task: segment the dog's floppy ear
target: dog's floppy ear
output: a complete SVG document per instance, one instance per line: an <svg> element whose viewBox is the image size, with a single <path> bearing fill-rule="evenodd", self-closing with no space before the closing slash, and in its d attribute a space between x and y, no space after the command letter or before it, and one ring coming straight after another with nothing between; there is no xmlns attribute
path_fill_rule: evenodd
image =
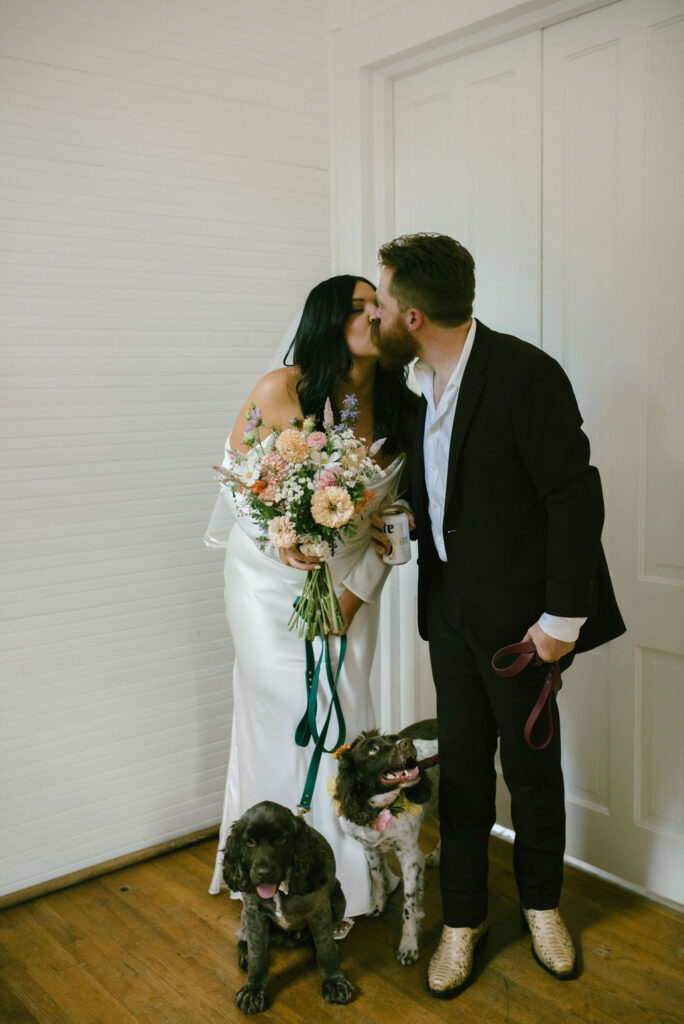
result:
<svg viewBox="0 0 684 1024"><path fill-rule="evenodd" d="M250 890L249 867L246 859L243 832L240 821L234 823L227 839L224 852L223 875L226 884L231 891L238 892Z"/></svg>
<svg viewBox="0 0 684 1024"><path fill-rule="evenodd" d="M355 763L351 748L337 755L338 771L336 785L335 798L339 802L341 814L348 820L360 825L369 825L374 821L378 813L377 808L372 808L359 792L359 781Z"/></svg>
<svg viewBox="0 0 684 1024"><path fill-rule="evenodd" d="M307 825L302 818L293 815L292 825L294 832L294 849L288 881L289 894L298 895L314 892L322 887L334 874L334 856L325 839L312 828Z"/></svg>

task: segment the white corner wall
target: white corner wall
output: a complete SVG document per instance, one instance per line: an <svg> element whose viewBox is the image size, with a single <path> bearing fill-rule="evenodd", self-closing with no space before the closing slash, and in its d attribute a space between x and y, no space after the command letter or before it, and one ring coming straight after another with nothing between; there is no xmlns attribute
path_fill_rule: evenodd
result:
<svg viewBox="0 0 684 1024"><path fill-rule="evenodd" d="M223 614L221 553L203 548L202 537L215 492L212 471L240 402L267 365L274 345L311 286L330 271L327 110L323 13L320 0L171 0L164 4L124 0L4 0L0 14L1 138L0 144L2 385L0 445L2 462L2 669L0 894L13 892L213 824L219 817L229 737L231 649Z"/></svg>

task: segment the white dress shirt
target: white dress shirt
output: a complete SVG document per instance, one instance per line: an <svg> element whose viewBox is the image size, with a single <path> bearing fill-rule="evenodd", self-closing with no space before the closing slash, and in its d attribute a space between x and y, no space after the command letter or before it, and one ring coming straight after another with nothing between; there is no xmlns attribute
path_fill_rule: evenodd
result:
<svg viewBox="0 0 684 1024"><path fill-rule="evenodd" d="M434 400L434 371L427 363L418 360L413 369L416 381L427 403L424 437L424 463L429 512L434 543L440 559L446 562L447 556L443 534L443 526L451 435L461 383L473 345L477 321L473 318L461 355L437 404ZM556 639L571 642L576 641L586 617L570 618L543 613L539 620L540 627L548 635Z"/></svg>

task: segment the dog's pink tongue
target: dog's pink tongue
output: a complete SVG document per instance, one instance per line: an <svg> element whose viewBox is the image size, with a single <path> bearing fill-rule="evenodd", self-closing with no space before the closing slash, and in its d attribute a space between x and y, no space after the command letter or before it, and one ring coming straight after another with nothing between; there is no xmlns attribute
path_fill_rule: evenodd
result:
<svg viewBox="0 0 684 1024"><path fill-rule="evenodd" d="M276 890L276 884L263 884L258 886L257 887L257 892L260 897L264 899L271 899L274 897Z"/></svg>

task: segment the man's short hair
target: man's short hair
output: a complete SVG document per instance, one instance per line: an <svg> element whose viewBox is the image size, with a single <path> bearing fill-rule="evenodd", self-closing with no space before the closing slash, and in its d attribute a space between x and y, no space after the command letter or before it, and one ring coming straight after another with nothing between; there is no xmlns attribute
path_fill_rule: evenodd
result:
<svg viewBox="0 0 684 1024"><path fill-rule="evenodd" d="M472 314L475 291L474 260L467 249L451 237L435 233L405 234L380 247L378 254L380 264L393 272L389 290L402 311L414 307L425 313L429 319L442 326L459 326L468 321Z"/></svg>

